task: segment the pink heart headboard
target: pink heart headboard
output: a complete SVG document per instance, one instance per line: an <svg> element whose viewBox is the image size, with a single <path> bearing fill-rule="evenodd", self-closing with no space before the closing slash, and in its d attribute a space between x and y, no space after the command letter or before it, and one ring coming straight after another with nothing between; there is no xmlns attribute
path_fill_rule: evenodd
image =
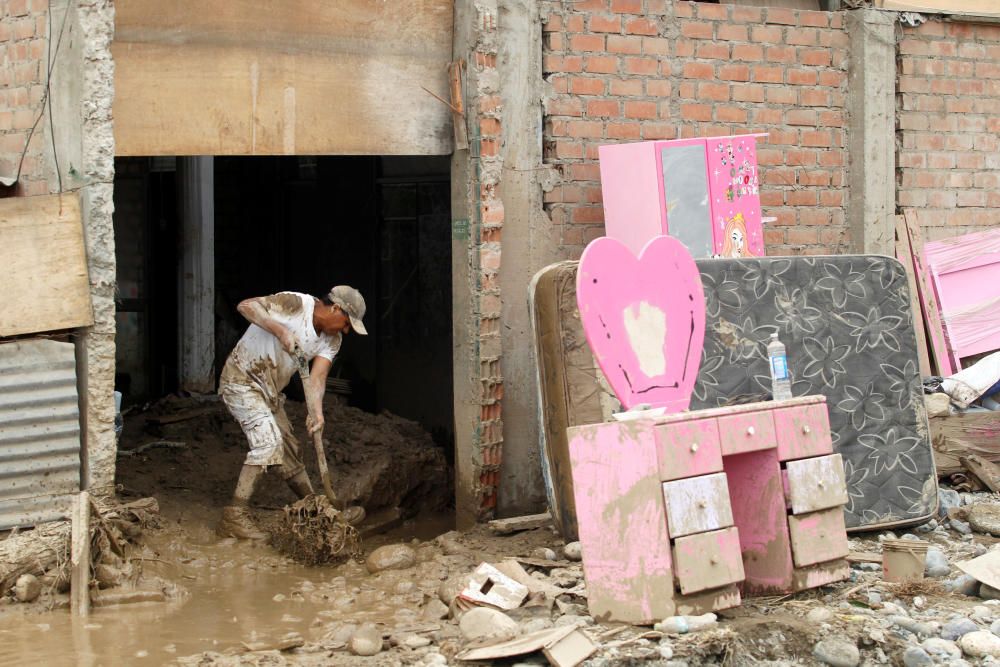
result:
<svg viewBox="0 0 1000 667"><path fill-rule="evenodd" d="M700 363L705 331L705 301L699 272L693 259L683 244L673 237L659 235L648 242L637 259L625 245L609 237L598 238L589 244L582 255L577 276L577 299L585 334L599 364L616 395L626 409L642 403L666 407L669 413L687 410Z"/></svg>

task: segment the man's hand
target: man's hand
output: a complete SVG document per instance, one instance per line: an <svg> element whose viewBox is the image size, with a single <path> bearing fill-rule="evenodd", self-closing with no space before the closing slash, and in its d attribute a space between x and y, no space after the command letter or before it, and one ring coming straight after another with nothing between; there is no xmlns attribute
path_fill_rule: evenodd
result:
<svg viewBox="0 0 1000 667"><path fill-rule="evenodd" d="M323 415L320 413L317 417L310 413L307 415L306 422L307 429L309 434L312 435L323 430L325 422Z"/></svg>
<svg viewBox="0 0 1000 667"><path fill-rule="evenodd" d="M259 298L251 298L243 301L237 306L237 311L250 322L255 324L276 337L282 347L287 353L291 354L295 348L297 343L293 334L283 325L271 317Z"/></svg>
<svg viewBox="0 0 1000 667"><path fill-rule="evenodd" d="M276 325L279 329L276 335L282 347L287 353L292 354L297 346L297 342L293 334L286 328L280 325Z"/></svg>

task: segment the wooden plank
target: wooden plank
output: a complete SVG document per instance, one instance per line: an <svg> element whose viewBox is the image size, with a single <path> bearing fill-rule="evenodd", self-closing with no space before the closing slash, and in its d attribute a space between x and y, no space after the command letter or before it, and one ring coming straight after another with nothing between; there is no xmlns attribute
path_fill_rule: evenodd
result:
<svg viewBox="0 0 1000 667"><path fill-rule="evenodd" d="M577 628L573 632L558 640L550 643L543 648L543 653L553 667L575 667L581 663L597 650L597 645L588 637Z"/></svg>
<svg viewBox="0 0 1000 667"><path fill-rule="evenodd" d="M896 242L895 246L896 257L903 265L906 273L910 298L910 302L916 339L919 369L922 377L932 376L923 312L919 298L919 293L913 267L912 251L904 217L898 214L895 218Z"/></svg>
<svg viewBox="0 0 1000 667"><path fill-rule="evenodd" d="M80 616L88 616L90 609L90 516L91 504L88 491L82 491L74 500L72 510L71 549L71 606L74 614Z"/></svg>
<svg viewBox="0 0 1000 667"><path fill-rule="evenodd" d="M960 15L1000 17L1000 11L995 0L875 0L874 7L888 10Z"/></svg>
<svg viewBox="0 0 1000 667"><path fill-rule="evenodd" d="M443 101L450 97L448 67L452 53L452 3L445 0L403 0L391 3L374 3L363 0L291 0L285 3L263 3L246 0L179 0L165 4L149 0L123 0L116 4L116 31L112 52L115 62L115 138L117 155L254 155L331 154L442 155L452 152L452 110Z"/></svg>
<svg viewBox="0 0 1000 667"><path fill-rule="evenodd" d="M923 238L917 219L910 210L903 215L909 239L913 269L916 280L930 346L932 370L942 376L952 375L956 370L951 360L940 317L940 311L933 288L930 284L923 254Z"/></svg>
<svg viewBox="0 0 1000 667"><path fill-rule="evenodd" d="M33 197L0 198L0 265L5 275L3 283L4 303L0 311L0 337L90 326L93 322L86 254L78 196L74 193Z"/></svg>
<svg viewBox="0 0 1000 667"><path fill-rule="evenodd" d="M962 465L994 493L1000 493L1000 469L997 465L978 456L972 454L958 458Z"/></svg>
<svg viewBox="0 0 1000 667"><path fill-rule="evenodd" d="M550 526L552 523L552 516L547 512L544 513L494 520L487 523L492 532L501 535L506 535L521 531L528 530Z"/></svg>
<svg viewBox="0 0 1000 667"><path fill-rule="evenodd" d="M990 462L1000 464L1000 413L990 412L974 412L936 417L929 419L935 464L938 476L945 476L964 471L965 467L960 462L961 456L977 455Z"/></svg>

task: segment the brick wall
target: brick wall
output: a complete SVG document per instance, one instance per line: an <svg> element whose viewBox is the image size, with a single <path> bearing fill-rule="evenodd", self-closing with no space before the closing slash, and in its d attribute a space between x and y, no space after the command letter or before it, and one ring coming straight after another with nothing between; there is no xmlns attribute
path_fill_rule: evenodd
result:
<svg viewBox="0 0 1000 667"><path fill-rule="evenodd" d="M563 180L546 193L545 203L566 255L577 256L587 242L604 233L596 148L605 143L759 132L770 134L758 144L762 175L761 198L764 215L778 218L764 227L768 254L814 254L845 251L848 243L845 217L847 156L846 119L848 40L841 13L757 8L666 0L582 0L573 3L545 2L543 67L550 89L546 102L545 160L561 169Z"/></svg>
<svg viewBox="0 0 1000 667"><path fill-rule="evenodd" d="M934 239L975 231L1000 224L1000 59L1000 25L933 21L905 30L898 47L898 127L897 204L902 210L914 209L927 238Z"/></svg>
<svg viewBox="0 0 1000 667"><path fill-rule="evenodd" d="M46 74L47 24L47 0L0 0L0 109L0 176L15 176L31 130L42 110ZM47 129L44 122L39 122L32 136L22 164L19 183L13 195L43 195L49 191L48 176L50 172L46 159Z"/></svg>

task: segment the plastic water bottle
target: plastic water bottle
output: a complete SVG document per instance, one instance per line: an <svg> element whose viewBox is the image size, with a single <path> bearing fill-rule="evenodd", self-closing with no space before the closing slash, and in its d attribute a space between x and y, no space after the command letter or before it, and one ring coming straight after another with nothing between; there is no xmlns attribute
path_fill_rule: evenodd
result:
<svg viewBox="0 0 1000 667"><path fill-rule="evenodd" d="M717 623L717 616L713 613L708 613L698 616L689 616L691 615L669 617L654 625L654 630L667 634L684 634L714 627Z"/></svg>
<svg viewBox="0 0 1000 667"><path fill-rule="evenodd" d="M772 333L770 342L767 347L771 377L773 400L787 400L792 398L791 384L787 361L785 345L779 341L777 333Z"/></svg>

